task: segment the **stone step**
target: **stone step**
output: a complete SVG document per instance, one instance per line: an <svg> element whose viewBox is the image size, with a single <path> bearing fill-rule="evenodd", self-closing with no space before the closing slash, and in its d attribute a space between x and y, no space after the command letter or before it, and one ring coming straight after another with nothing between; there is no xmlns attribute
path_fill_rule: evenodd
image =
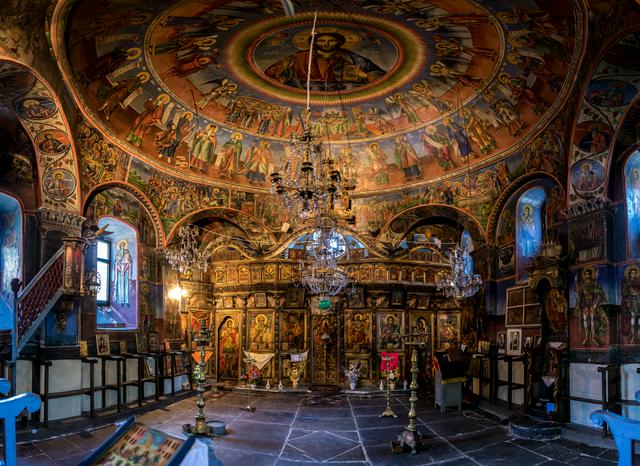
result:
<svg viewBox="0 0 640 466"><path fill-rule="evenodd" d="M543 441L552 440L560 438L562 425L560 423L536 418L532 416L524 414L517 414L509 417L508 421L510 430L513 435L533 440Z"/></svg>

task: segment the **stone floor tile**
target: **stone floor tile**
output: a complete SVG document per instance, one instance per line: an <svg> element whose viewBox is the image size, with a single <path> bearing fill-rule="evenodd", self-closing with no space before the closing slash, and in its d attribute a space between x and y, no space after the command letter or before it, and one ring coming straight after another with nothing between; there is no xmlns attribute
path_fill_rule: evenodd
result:
<svg viewBox="0 0 640 466"><path fill-rule="evenodd" d="M39 442L36 445L42 452L54 461L61 458L79 453L84 451L64 438L58 438L49 441Z"/></svg>
<svg viewBox="0 0 640 466"><path fill-rule="evenodd" d="M468 452L467 455L480 464L485 465L516 465L521 466L536 465L549 460L546 457L508 442L500 444L492 445L476 450Z"/></svg>
<svg viewBox="0 0 640 466"><path fill-rule="evenodd" d="M359 442L340 437L328 432L315 432L307 436L287 441L291 445L304 453L304 455L316 461L321 462L337 456L360 446Z"/></svg>
<svg viewBox="0 0 640 466"><path fill-rule="evenodd" d="M453 446L465 452L482 448L493 444L506 442L512 439L512 437L503 427L494 427L447 439Z"/></svg>

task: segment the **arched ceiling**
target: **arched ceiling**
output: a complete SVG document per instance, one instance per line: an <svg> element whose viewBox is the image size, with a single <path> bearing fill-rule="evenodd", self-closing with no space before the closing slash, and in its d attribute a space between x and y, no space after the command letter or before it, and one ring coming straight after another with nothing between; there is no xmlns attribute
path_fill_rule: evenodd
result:
<svg viewBox="0 0 640 466"><path fill-rule="evenodd" d="M582 10L578 3L568 0L548 2L492 0L372 1L347 0L339 2L317 1L319 43L330 55L336 42L345 41L329 60L313 64L312 127L334 151L351 150L357 157L357 195L414 188L504 159L531 140L561 108L574 82L566 78L579 67L584 36ZM304 106L308 38L314 15L309 2L294 2L295 16L285 16L281 1L207 1L101 2L94 0L79 0L63 6L59 29L65 33L54 35L54 49L62 53L62 67L86 118L122 149L147 164L177 176L206 184L265 192L269 189L269 172L286 164L290 135L300 132L299 115Z"/></svg>

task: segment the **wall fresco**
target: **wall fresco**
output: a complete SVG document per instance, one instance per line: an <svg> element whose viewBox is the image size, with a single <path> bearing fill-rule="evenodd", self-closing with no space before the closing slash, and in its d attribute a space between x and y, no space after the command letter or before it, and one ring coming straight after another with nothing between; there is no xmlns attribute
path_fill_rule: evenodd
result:
<svg viewBox="0 0 640 466"><path fill-rule="evenodd" d="M344 11L336 11L329 2L319 4L317 51L331 57L331 66L314 66L311 74L312 132L331 141L336 151L348 150L361 155L357 168L360 193L418 184L462 171L470 165L508 155L556 111L568 94L567 73L579 64L583 14L576 3L562 1L550 11L530 0L513 3L497 1L482 6L472 2L448 2L437 0L394 9L378 4L347 3ZM177 6L161 0L143 8L138 5L96 8L91 2L81 0L71 12L65 4L62 16L68 15L70 46L62 51L75 84L74 91L99 127L114 135L135 154L182 173L266 190L270 171L287 163L289 135L301 132L299 116L305 100L306 67L301 65L308 53L312 12L298 10L295 21L285 16L277 3L257 10L253 2L236 2L223 8L185 1ZM595 101L601 102L600 87L593 89ZM60 21L61 37L67 22Z"/></svg>

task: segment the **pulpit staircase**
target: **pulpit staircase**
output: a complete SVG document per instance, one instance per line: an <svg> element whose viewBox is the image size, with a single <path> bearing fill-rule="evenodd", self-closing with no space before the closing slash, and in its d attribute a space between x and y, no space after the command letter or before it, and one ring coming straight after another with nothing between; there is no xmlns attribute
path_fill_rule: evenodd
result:
<svg viewBox="0 0 640 466"><path fill-rule="evenodd" d="M65 255L63 246L55 253L25 288L19 291L20 285L19 280L12 281L12 288L16 294L14 306L15 312L14 330L12 341L12 359L16 358L63 294L64 290Z"/></svg>

